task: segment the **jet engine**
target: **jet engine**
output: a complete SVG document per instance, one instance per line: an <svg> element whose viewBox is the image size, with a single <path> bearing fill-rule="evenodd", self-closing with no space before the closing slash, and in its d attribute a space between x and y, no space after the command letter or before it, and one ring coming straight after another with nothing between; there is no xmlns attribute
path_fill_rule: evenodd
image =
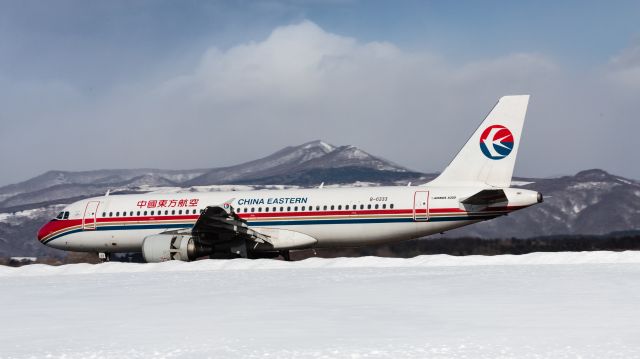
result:
<svg viewBox="0 0 640 359"><path fill-rule="evenodd" d="M188 235L174 234L159 234L147 236L143 241L142 246L142 253L146 262L151 263L173 260L189 261L205 254L203 250L197 246L192 236Z"/></svg>

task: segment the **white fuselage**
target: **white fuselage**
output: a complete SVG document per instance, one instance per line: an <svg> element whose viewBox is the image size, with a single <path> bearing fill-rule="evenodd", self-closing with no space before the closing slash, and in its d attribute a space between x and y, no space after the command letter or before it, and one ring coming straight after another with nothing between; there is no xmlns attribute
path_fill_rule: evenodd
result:
<svg viewBox="0 0 640 359"><path fill-rule="evenodd" d="M291 243L287 249L320 247L368 245L421 237L503 215L538 202L538 192L513 188L504 188L508 201L482 208L472 208L461 205L461 200L483 189L475 187L437 187L420 186L414 187L317 188L307 189L212 192L156 193L95 197L73 203L64 209L62 218L51 221L40 230L38 237L41 242L55 248L78 251L111 252L140 252L145 237L174 229L190 229L207 206L221 206L227 204L254 230L267 232L278 229L296 232L314 238L313 242Z"/></svg>

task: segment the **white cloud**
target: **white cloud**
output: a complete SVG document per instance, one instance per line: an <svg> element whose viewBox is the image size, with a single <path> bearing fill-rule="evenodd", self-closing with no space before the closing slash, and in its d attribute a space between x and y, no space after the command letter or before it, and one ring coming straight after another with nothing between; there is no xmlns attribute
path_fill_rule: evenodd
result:
<svg viewBox="0 0 640 359"><path fill-rule="evenodd" d="M46 108L51 117L62 118L75 125L59 135L69 147L66 152L75 154L72 164L65 158L48 157L41 164L52 168L145 167L183 168L218 166L253 159L283 147L318 138L337 144L352 144L418 170L437 171L444 167L500 95L529 92L533 95L518 171L523 174L540 176L572 172L589 167L599 167L638 177L640 173L630 173L627 164L632 160L631 149L639 125L630 122L628 112L639 109L636 101L620 95L626 92L618 83L607 80L637 56L636 49L621 55L609 68L583 76L563 67L546 55L535 53L514 53L458 64L437 53L406 51L388 42L361 42L356 39L331 33L308 21L292 25L278 27L264 40L239 44L227 49L209 48L193 68L173 69L170 73L182 73L159 81L154 79L122 84L90 100L73 94L82 92L63 89L74 100L55 107L58 90L33 91L52 105ZM27 115L34 100L14 99ZM45 135L35 145L41 153L51 146ZM56 126L45 127L47 133L56 133ZM5 146L13 140L0 134ZM84 154L79 148L100 148ZM632 126L621 133L620 126Z"/></svg>
<svg viewBox="0 0 640 359"><path fill-rule="evenodd" d="M323 138L332 142L354 144L421 170L438 170L446 163L500 95L511 93L525 93L545 86L541 82L558 76L558 67L549 59L541 55L521 53L456 66L448 64L441 56L422 52L406 52L387 42L362 42L325 31L312 22L306 21L298 24L276 28L264 41L241 44L224 51L216 48L207 51L198 67L189 73L166 81L153 90L163 104L161 114L182 115L196 126L215 127L220 135L213 135L212 142L235 143L236 152L248 159L260 153L254 147L265 147L269 150L315 138ZM426 158L419 153L428 153L439 147L445 148L442 156ZM236 139L252 139L238 144Z"/></svg>
<svg viewBox="0 0 640 359"><path fill-rule="evenodd" d="M640 88L640 40L636 40L635 42L615 56L610 60L609 73L609 78L616 83L626 86Z"/></svg>

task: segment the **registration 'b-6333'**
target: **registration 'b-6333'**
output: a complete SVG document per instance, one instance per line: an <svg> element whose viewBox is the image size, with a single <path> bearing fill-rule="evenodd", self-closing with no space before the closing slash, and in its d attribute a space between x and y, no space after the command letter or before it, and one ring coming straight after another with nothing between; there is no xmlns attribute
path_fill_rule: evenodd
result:
<svg viewBox="0 0 640 359"><path fill-rule="evenodd" d="M148 262L175 260L190 261L198 258L271 257L282 255L287 259L290 250L329 247L370 245L422 237L505 215L511 212L542 202L542 195L538 192L510 187L515 162L529 99L528 95L502 97L448 166L435 180L419 186L347 188L326 188L195 193L108 195L82 200L69 205L55 218L39 229L38 238L45 245L66 250L106 253L141 252Z"/></svg>

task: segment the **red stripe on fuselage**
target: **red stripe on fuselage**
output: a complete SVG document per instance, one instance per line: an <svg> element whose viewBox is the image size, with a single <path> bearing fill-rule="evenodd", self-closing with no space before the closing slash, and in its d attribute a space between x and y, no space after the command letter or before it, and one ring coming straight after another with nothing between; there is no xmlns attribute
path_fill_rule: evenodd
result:
<svg viewBox="0 0 640 359"><path fill-rule="evenodd" d="M268 212L238 213L238 216L246 220L265 218L302 217L343 216L389 215L413 215L414 209L394 209L392 210L354 210L318 211L292 212ZM199 215L162 215L160 216L141 216L96 218L96 224L127 223L141 223L163 221L190 221L195 222L199 217ZM52 233L61 231L68 228L82 225L82 219L76 219L58 220L57 219L49 222L42 227L37 235L39 239L46 237ZM451 213L466 213L466 211L456 208L430 208L428 212L432 214ZM501 207L493 207L482 210L482 212L499 211L508 211L520 209L527 206L505 206ZM422 214L426 213L426 209L415 209L416 214ZM92 225L94 220L90 217L85 223Z"/></svg>

